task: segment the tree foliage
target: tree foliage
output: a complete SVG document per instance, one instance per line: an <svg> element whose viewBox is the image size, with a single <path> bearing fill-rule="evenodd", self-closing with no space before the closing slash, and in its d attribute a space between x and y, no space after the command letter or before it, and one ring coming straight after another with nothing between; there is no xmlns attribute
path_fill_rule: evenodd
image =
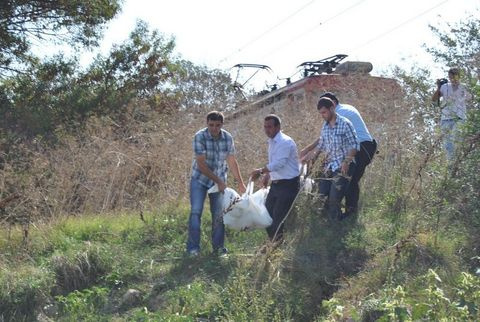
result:
<svg viewBox="0 0 480 322"><path fill-rule="evenodd" d="M130 102L135 99L141 99L151 103L155 108L162 108L162 92L167 90L165 86L179 67L174 61L172 54L175 42L171 39L166 39L156 31L150 32L145 23L139 22L127 41L120 45L115 46L107 57L98 56L89 68L82 72L75 58L67 58L60 55L30 66L27 73L21 73L7 79L0 83L0 127L23 137L33 137L37 135L52 136L58 127L71 128L81 125L92 115L108 115L114 118L120 118Z"/></svg>
<svg viewBox="0 0 480 322"><path fill-rule="evenodd" d="M204 108L220 110L228 110L234 108L236 100L234 89L231 85L231 80L228 74L219 70L211 70L204 66L198 66L186 60L182 60L179 62L182 67L182 72L175 75L175 90L180 94L181 100L181 108L186 109L200 109Z"/></svg>
<svg viewBox="0 0 480 322"><path fill-rule="evenodd" d="M480 76L480 20L472 15L454 24L447 24L442 28L438 26L430 26L432 31L439 41L440 46L429 47L427 50L433 57L435 61L444 63L448 67L460 67L465 71L468 78L476 78Z"/></svg>
<svg viewBox="0 0 480 322"><path fill-rule="evenodd" d="M121 0L2 0L0 4L0 74L4 74L8 71L18 71L22 65L36 59L28 52L33 41L55 40L74 45L78 44L89 47L97 45L100 34L105 23L113 18L120 10Z"/></svg>
<svg viewBox="0 0 480 322"><path fill-rule="evenodd" d="M119 12L122 0L7 0L0 3L0 128L4 138L6 132L27 139L38 136L54 138L56 129L73 129L83 125L89 117L107 115L117 121L127 122L125 112L134 100L140 100L151 108L162 109L174 107L188 109L192 108L227 109L234 107L234 97L228 74L218 70L210 70L174 56L175 43L173 38L168 39L156 30L150 31L146 23L139 21L126 42L114 46L107 56L98 55L88 67L79 66L78 57L61 54L43 60L30 52L33 42L49 45L53 42L63 42L75 46L94 47L98 45L103 26Z"/></svg>

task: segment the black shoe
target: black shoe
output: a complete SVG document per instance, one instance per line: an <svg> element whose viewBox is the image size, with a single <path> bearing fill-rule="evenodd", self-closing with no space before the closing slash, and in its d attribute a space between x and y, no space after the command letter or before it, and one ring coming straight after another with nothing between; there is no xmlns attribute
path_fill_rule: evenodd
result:
<svg viewBox="0 0 480 322"><path fill-rule="evenodd" d="M346 209L345 213L348 215L353 215L357 214L358 210L358 208L356 207L346 207Z"/></svg>
<svg viewBox="0 0 480 322"><path fill-rule="evenodd" d="M344 212L346 213L341 213L339 217L339 221L343 221L344 220L350 216L350 213L348 212Z"/></svg>
<svg viewBox="0 0 480 322"><path fill-rule="evenodd" d="M341 221L349 217L356 215L358 211L357 208L350 207L346 209L346 211L339 216L339 220Z"/></svg>

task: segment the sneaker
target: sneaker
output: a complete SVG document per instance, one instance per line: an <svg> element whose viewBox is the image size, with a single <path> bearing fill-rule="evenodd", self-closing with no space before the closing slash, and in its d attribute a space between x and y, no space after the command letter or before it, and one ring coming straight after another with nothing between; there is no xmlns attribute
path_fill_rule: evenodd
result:
<svg viewBox="0 0 480 322"><path fill-rule="evenodd" d="M223 247L224 248L218 248L213 250L213 255L221 257L227 257L228 255L228 251L227 249Z"/></svg>
<svg viewBox="0 0 480 322"><path fill-rule="evenodd" d="M188 252L188 256L191 257L197 257L199 254L199 250L193 249L194 250L189 250Z"/></svg>

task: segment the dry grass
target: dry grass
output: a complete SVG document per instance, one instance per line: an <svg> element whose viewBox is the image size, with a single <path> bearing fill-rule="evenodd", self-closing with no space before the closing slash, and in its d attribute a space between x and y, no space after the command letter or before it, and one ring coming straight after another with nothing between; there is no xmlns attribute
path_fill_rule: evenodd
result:
<svg viewBox="0 0 480 322"><path fill-rule="evenodd" d="M188 184L193 153L191 145L194 133L205 126L205 116L208 110L180 111L173 114L164 115L150 111L139 104L132 107L124 125L119 125L107 119L92 119L86 132L79 137L65 136L61 147L54 150L43 150L40 144L30 148L29 169L22 178L14 170L15 164L4 164L0 178L0 195L4 196L13 191L21 193L22 199L7 210L17 214L26 213L33 219L55 216L59 214L108 212L115 209L154 209L169 201L176 200L185 200L188 195ZM341 101L356 106L362 114L370 130L379 143L380 154L376 156L375 171L385 174L392 162L399 161L401 147L411 135L405 125L408 118L408 109L401 105L402 97L399 89L392 80L362 76L354 77L335 76L336 80L329 80L314 88L306 88L306 92L298 91L288 98L263 107L255 106L243 107L250 112L235 115L231 112L226 113L225 129L233 134L236 144L237 156L242 174L246 180L251 170L267 162L267 139L263 131L263 118L270 113L276 113L283 119L282 130L296 140L299 150L318 137L322 121L315 109L318 93L327 90L335 91Z"/></svg>

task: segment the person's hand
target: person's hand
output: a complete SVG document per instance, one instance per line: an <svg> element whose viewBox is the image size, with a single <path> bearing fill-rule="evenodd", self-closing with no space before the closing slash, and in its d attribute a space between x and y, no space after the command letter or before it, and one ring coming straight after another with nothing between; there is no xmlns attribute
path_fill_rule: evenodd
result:
<svg viewBox="0 0 480 322"><path fill-rule="evenodd" d="M258 179L262 173L262 168L258 168L260 169L256 169L251 172L250 176L252 179L254 181Z"/></svg>
<svg viewBox="0 0 480 322"><path fill-rule="evenodd" d="M345 161L341 163L341 171L342 175L346 176L348 173L349 168L350 164L350 162L347 162Z"/></svg>
<svg viewBox="0 0 480 322"><path fill-rule="evenodd" d="M246 188L244 184L245 183L239 183L238 186L238 192L240 195L246 192Z"/></svg>
<svg viewBox="0 0 480 322"><path fill-rule="evenodd" d="M261 180L261 183L263 188L267 188L269 182L270 176L269 174L265 174L265 176L264 174Z"/></svg>
<svg viewBox="0 0 480 322"><path fill-rule="evenodd" d="M220 181L222 182L217 183L219 192L222 193L224 192L227 187L225 183L226 182Z"/></svg>

